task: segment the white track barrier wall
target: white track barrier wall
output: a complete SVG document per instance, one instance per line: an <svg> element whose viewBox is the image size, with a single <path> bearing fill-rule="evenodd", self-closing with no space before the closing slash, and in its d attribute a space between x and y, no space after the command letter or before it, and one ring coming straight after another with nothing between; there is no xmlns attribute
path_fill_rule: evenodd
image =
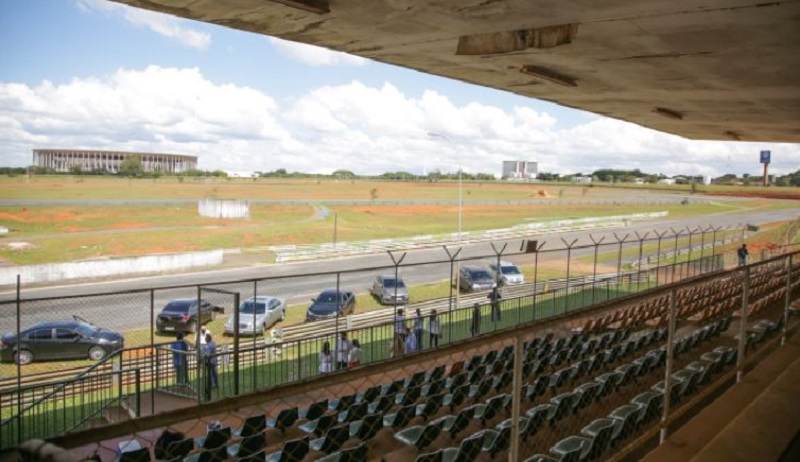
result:
<svg viewBox="0 0 800 462"><path fill-rule="evenodd" d="M213 199L205 199L198 202L198 212L200 216L215 218L249 218L249 202L244 200L224 199L225 200Z"/></svg>
<svg viewBox="0 0 800 462"><path fill-rule="evenodd" d="M88 261L0 268L0 286L12 286L16 284L16 276L20 274L22 283L26 284L31 283L54 282L73 279L94 278L151 273L158 273L219 265L223 262L223 253L221 249L208 251L154 255L93 261Z"/></svg>

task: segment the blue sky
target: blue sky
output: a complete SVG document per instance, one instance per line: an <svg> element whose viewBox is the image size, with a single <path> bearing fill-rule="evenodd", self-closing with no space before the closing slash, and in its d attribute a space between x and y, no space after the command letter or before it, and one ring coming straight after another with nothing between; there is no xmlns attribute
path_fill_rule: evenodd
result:
<svg viewBox="0 0 800 462"><path fill-rule="evenodd" d="M650 173L687 174L759 173L758 152L764 148L773 150L772 173L788 173L800 167L800 145L691 141L600 116L510 94L311 47L145 11L102 0L2 0L0 10L0 166L24 166L30 163L31 149L50 147L133 150L198 155L200 168L241 172L266 171L278 168L325 173L343 167L365 175L400 170L420 173L436 169L499 173L501 160L532 160L540 162L540 171L565 173L586 172L599 168L639 168ZM446 135L441 137L426 136L432 132Z"/></svg>

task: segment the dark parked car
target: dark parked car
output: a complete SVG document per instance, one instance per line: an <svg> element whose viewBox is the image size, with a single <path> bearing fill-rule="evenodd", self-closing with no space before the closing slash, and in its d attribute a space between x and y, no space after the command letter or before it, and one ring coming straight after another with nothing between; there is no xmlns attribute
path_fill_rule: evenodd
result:
<svg viewBox="0 0 800 462"><path fill-rule="evenodd" d="M317 298L312 299L312 303L309 307L307 313L306 321L312 321L322 319L334 318L338 315L342 316L352 314L355 308L355 295L349 291L338 291L332 289L323 291Z"/></svg>
<svg viewBox="0 0 800 462"><path fill-rule="evenodd" d="M378 299L379 303L386 305L403 304L407 304L409 300L408 290L402 278L396 278L392 275L380 275L376 276L370 289L371 294Z"/></svg>
<svg viewBox="0 0 800 462"><path fill-rule="evenodd" d="M169 302L162 310L156 319L156 330L159 332L189 332L194 333L199 325L209 322L214 319L214 313L222 312L223 310L210 304L209 302L201 299L198 306L198 299L176 299Z"/></svg>
<svg viewBox="0 0 800 462"><path fill-rule="evenodd" d="M482 291L491 289L495 285L495 281L491 273L488 269L478 266L466 265L461 267L459 285L461 290L468 292Z"/></svg>
<svg viewBox="0 0 800 462"><path fill-rule="evenodd" d="M24 365L36 360L73 359L89 359L97 361L114 351L124 347L124 339L121 333L92 325L75 316L73 320L60 320L38 323L20 333L19 343L14 333L7 333L2 336L0 358L4 361L14 361Z"/></svg>

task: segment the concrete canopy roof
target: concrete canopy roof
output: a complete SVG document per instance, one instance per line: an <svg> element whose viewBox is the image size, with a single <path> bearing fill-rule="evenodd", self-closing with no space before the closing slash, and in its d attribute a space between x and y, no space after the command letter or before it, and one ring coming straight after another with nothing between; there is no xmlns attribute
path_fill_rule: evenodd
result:
<svg viewBox="0 0 800 462"><path fill-rule="evenodd" d="M759 3L747 0L452 0L112 0L121 3L247 31L325 47L380 61L589 111L693 139L791 142L800 143L800 0Z"/></svg>

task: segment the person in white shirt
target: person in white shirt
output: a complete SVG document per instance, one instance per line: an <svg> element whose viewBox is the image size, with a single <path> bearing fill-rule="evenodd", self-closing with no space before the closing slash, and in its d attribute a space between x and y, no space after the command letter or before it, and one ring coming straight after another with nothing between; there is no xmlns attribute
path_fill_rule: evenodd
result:
<svg viewBox="0 0 800 462"><path fill-rule="evenodd" d="M352 342L352 347L349 353L349 367L356 367L360 365L362 360L363 352L360 346L360 342L355 338Z"/></svg>
<svg viewBox="0 0 800 462"><path fill-rule="evenodd" d="M434 348L438 347L439 339L441 332L440 321L437 314L437 310L433 309L430 316L429 321L429 333L430 347Z"/></svg>
<svg viewBox="0 0 800 462"><path fill-rule="evenodd" d="M319 364L319 369L320 373L325 374L333 372L333 357L331 353L330 346L329 342L325 341L323 347L318 356Z"/></svg>
<svg viewBox="0 0 800 462"><path fill-rule="evenodd" d="M348 365L349 355L352 346L351 342L347 339L347 335L345 331L340 334L340 339L337 340L336 345L336 356L337 370L346 369Z"/></svg>

